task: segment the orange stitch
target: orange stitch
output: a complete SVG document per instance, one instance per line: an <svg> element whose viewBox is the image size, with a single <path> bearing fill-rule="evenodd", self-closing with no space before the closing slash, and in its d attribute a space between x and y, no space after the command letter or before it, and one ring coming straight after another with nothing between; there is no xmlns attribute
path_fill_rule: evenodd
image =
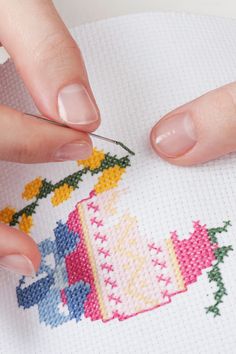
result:
<svg viewBox="0 0 236 354"><path fill-rule="evenodd" d="M7 207L3 209L0 212L0 222L7 224L9 224L12 220L12 218L16 211L14 208Z"/></svg>
<svg viewBox="0 0 236 354"><path fill-rule="evenodd" d="M69 199L73 190L74 190L73 187L72 187L65 183L64 185L60 186L60 187L55 189L54 193L51 199L51 204L52 202L53 206L56 206L65 201Z"/></svg>
<svg viewBox="0 0 236 354"><path fill-rule="evenodd" d="M23 232L27 234L29 234L31 229L33 225L33 220L32 216L28 216L25 214L23 214L21 218L21 220L19 224L19 229Z"/></svg>
<svg viewBox="0 0 236 354"><path fill-rule="evenodd" d="M22 198L26 200L29 200L38 195L43 182L42 180L43 179L39 177L37 178L25 185L25 186L24 190L22 194Z"/></svg>
<svg viewBox="0 0 236 354"><path fill-rule="evenodd" d="M102 175L99 177L98 182L95 186L96 195L97 194L102 193L107 190L117 187L119 180L120 182L121 177L125 171L125 169L120 167L116 165L116 166L108 168L108 169L103 171Z"/></svg>
<svg viewBox="0 0 236 354"><path fill-rule="evenodd" d="M101 163L104 159L105 157L105 153L102 151L95 148L93 149L93 153L88 159L84 160L78 160L78 165L83 165L83 166L91 169L95 169L100 167Z"/></svg>

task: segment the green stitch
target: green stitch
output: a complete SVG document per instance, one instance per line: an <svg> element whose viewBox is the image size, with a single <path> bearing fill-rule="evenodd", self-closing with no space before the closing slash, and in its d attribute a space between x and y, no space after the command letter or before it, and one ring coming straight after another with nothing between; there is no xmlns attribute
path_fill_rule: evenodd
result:
<svg viewBox="0 0 236 354"><path fill-rule="evenodd" d="M223 280L221 272L219 265L224 263L224 257L228 257L228 253L234 249L230 244L229 246L223 246L214 250L214 253L217 260L212 269L208 273L207 271L209 282L215 282L217 290L213 294L215 302L214 304L206 308L206 313L212 313L215 317L221 315L219 307L220 304L223 303L223 297L227 295L227 292ZM208 233L212 243L217 245L218 240L216 235L224 232L228 232L228 226L232 226L230 221L224 221L224 226L222 227L208 229Z"/></svg>
<svg viewBox="0 0 236 354"><path fill-rule="evenodd" d="M30 216L35 213L38 205L38 201L46 197L58 188L66 183L67 184L75 189L79 188L79 183L82 182L82 176L88 173L88 172L92 175L98 174L111 167L117 166L124 168L130 166L130 160L129 156L124 156L126 157L118 158L115 154L113 157L110 153L106 153L104 158L101 163L100 167L95 169L85 168L77 171L54 184L50 181L43 179L41 187L35 201L33 202L14 214L10 223L9 224L10 226L14 226L19 223L19 220L22 215Z"/></svg>
<svg viewBox="0 0 236 354"><path fill-rule="evenodd" d="M19 224L19 218L24 214L28 216L30 216L35 213L35 210L38 205L37 200L34 202L33 202L19 211L14 214L12 218L12 221L8 224L11 226L15 226L18 222Z"/></svg>
<svg viewBox="0 0 236 354"><path fill-rule="evenodd" d="M61 186L62 186L66 183L67 184L75 189L78 188L79 182L82 182L82 176L88 172L88 169L86 168L83 169L78 171L74 173L73 174L68 176L62 180L58 182L53 186L53 191Z"/></svg>
<svg viewBox="0 0 236 354"><path fill-rule="evenodd" d="M41 199L46 198L48 194L50 194L53 190L53 186L52 182L48 182L45 178L42 182L42 186L41 186L38 194L36 198L37 198L37 200Z"/></svg>
<svg viewBox="0 0 236 354"><path fill-rule="evenodd" d="M100 167L93 169L89 169L92 175L96 174L103 171L104 170L117 165L122 168L126 168L126 167L130 166L130 160L129 156L126 156L119 159L116 155L114 156L112 156L108 153L107 153L102 161L100 165Z"/></svg>

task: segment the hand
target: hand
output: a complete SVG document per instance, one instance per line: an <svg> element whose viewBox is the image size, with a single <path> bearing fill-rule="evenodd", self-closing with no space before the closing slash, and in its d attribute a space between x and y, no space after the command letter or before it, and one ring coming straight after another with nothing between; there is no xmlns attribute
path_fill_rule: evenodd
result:
<svg viewBox="0 0 236 354"><path fill-rule="evenodd" d="M42 115L65 124L75 129L59 127L27 116L8 107L0 105L0 160L28 163L58 161L82 159L88 157L92 151L92 143L87 133L96 129L100 122L99 111L89 84L85 66L79 49L57 13L50 0L0 0L0 43L5 47L12 58L18 70ZM38 268L40 261L40 254L33 240L19 231L0 224L0 266L4 267L21 274L32 275Z"/></svg>
<svg viewBox="0 0 236 354"><path fill-rule="evenodd" d="M193 101L178 108L161 119L153 128L151 134L151 140L154 150L164 159L173 164L187 166L202 163L211 160L228 153L236 151L236 83L232 83L208 93Z"/></svg>

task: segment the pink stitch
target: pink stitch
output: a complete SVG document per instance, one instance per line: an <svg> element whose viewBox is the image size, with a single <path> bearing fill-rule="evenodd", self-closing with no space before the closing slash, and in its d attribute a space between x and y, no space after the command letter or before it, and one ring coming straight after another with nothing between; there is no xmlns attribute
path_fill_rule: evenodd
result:
<svg viewBox="0 0 236 354"><path fill-rule="evenodd" d="M94 234L95 240L96 240L100 239L102 243L106 241L107 241L107 236L106 235L102 235L98 232Z"/></svg>
<svg viewBox="0 0 236 354"><path fill-rule="evenodd" d="M98 218L94 217L90 219L91 225L96 224L97 227L99 227L103 226L102 220L98 220L96 219Z"/></svg>
<svg viewBox="0 0 236 354"><path fill-rule="evenodd" d="M115 301L116 305L119 303L123 303L122 302L119 296L115 297L114 294L110 294L112 295L108 295L108 297L109 301L113 301L111 300Z"/></svg>
<svg viewBox="0 0 236 354"><path fill-rule="evenodd" d="M171 284L171 278L169 277L165 279L165 286L169 286L167 285Z"/></svg>
<svg viewBox="0 0 236 354"><path fill-rule="evenodd" d="M66 296L65 291L63 288L60 292L61 298L61 300L64 306L65 305L67 304L67 300Z"/></svg>
<svg viewBox="0 0 236 354"><path fill-rule="evenodd" d="M106 278L104 282L105 282L106 285L109 285L107 284L111 285L112 289L118 286L116 282L117 281L112 281L110 277L108 278Z"/></svg>
<svg viewBox="0 0 236 354"><path fill-rule="evenodd" d="M95 213L96 212L99 210L99 206L94 204L94 202L91 202L87 204L88 210L93 209Z"/></svg>
<svg viewBox="0 0 236 354"><path fill-rule="evenodd" d="M114 271L113 266L113 265L107 263L103 263L102 265L101 263L101 268L102 270L106 269L108 273Z"/></svg>
<svg viewBox="0 0 236 354"><path fill-rule="evenodd" d="M164 298L168 297L169 299L170 295L168 292L168 290L165 290L161 292L161 293L163 297Z"/></svg>
<svg viewBox="0 0 236 354"><path fill-rule="evenodd" d="M170 277L166 278L163 276L163 274L159 275L156 276L156 277L159 283L162 281L165 282L165 286L169 285L171 282L171 278Z"/></svg>
<svg viewBox="0 0 236 354"><path fill-rule="evenodd" d="M163 274L157 276L156 277L158 281L158 282L165 281L165 279L163 275Z"/></svg>
<svg viewBox="0 0 236 354"><path fill-rule="evenodd" d="M75 284L77 282L81 280L81 279L90 284L91 292L90 292L84 305L86 318L90 317L92 320L96 320L102 318L98 300L98 296L95 284L94 277L89 258L85 241L84 233L79 213L77 207L69 216L67 223L69 229L77 233L79 232L80 240L75 251L66 256L66 259L65 259L69 285ZM90 198L94 193L95 192L90 192ZM80 204L84 201L82 201L78 204ZM86 201L89 199L87 197Z"/></svg>
<svg viewBox="0 0 236 354"><path fill-rule="evenodd" d="M119 310L114 310L116 311L112 311L113 316L113 320L115 318L119 318L120 316L120 315L118 311Z"/></svg>
<svg viewBox="0 0 236 354"><path fill-rule="evenodd" d="M200 226L200 221L199 220L197 221L193 221L193 225L194 229L197 228L201 227Z"/></svg>
<svg viewBox="0 0 236 354"><path fill-rule="evenodd" d="M155 246L155 245L153 242L152 244L148 244L149 250L149 251L154 250L155 250L157 254L161 252L162 252L162 248L159 246Z"/></svg>
<svg viewBox="0 0 236 354"><path fill-rule="evenodd" d="M159 265L161 269L166 268L167 268L166 261L162 261L162 262L157 259L155 260L156 259L152 259L152 261L154 265L155 266Z"/></svg>
<svg viewBox="0 0 236 354"><path fill-rule="evenodd" d="M170 232L171 238L173 240L177 239L178 238L177 233L177 231L172 231L174 232Z"/></svg>
<svg viewBox="0 0 236 354"><path fill-rule="evenodd" d="M198 220L197 222L193 222L194 227L194 231L190 235L190 237L186 240L179 240L176 233L174 235L172 232L171 236L178 261L180 265L181 271L186 285L190 284L196 281L197 277L202 274L202 269L209 267L215 259L214 250L214 246L211 244L206 227L206 225L201 226Z"/></svg>
<svg viewBox="0 0 236 354"><path fill-rule="evenodd" d="M103 248L98 249L98 253L101 254L103 254L105 258L110 256L110 254L108 250L106 250L102 247Z"/></svg>

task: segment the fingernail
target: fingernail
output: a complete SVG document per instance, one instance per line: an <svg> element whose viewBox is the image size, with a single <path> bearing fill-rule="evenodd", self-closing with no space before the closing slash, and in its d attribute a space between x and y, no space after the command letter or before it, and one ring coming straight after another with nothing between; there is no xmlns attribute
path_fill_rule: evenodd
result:
<svg viewBox="0 0 236 354"><path fill-rule="evenodd" d="M188 113L182 113L180 114L176 114L162 120L156 124L152 130L151 135L151 142L153 147L157 152L169 157L175 158L183 155L193 148L197 141L196 129L195 128L194 123L191 117Z"/></svg>
<svg viewBox="0 0 236 354"><path fill-rule="evenodd" d="M58 107L60 118L67 123L84 125L93 123L97 121L99 117L98 118L98 113L94 104L87 91L83 85L77 84L73 84L65 87L59 92L58 99Z"/></svg>
<svg viewBox="0 0 236 354"><path fill-rule="evenodd" d="M0 267L13 272L20 275L31 276L33 277L35 274L35 270L32 263L29 258L23 255L17 254L12 254L14 255L9 255L1 257L0 258Z"/></svg>
<svg viewBox="0 0 236 354"><path fill-rule="evenodd" d="M56 152L55 156L55 160L58 161L65 161L72 160L85 159L89 157L92 153L92 147L89 143L81 141L80 142L76 142L64 145Z"/></svg>

